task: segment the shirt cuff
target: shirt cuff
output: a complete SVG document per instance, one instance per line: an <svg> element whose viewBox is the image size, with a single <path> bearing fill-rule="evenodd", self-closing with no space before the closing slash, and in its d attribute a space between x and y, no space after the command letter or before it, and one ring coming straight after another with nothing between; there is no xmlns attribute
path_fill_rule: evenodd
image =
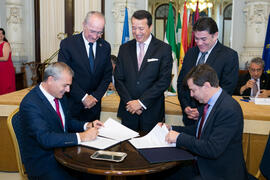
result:
<svg viewBox="0 0 270 180"><path fill-rule="evenodd" d="M87 92L83 98L82 99L82 103L88 95Z"/></svg>
<svg viewBox="0 0 270 180"><path fill-rule="evenodd" d="M138 99L138 101L142 107L146 110L147 109L145 105Z"/></svg>
<svg viewBox="0 0 270 180"><path fill-rule="evenodd" d="M87 124L92 122L86 122L83 127L84 131L87 130Z"/></svg>
<svg viewBox="0 0 270 180"><path fill-rule="evenodd" d="M79 144L81 143L81 139L80 138L79 133L76 133L78 145Z"/></svg>

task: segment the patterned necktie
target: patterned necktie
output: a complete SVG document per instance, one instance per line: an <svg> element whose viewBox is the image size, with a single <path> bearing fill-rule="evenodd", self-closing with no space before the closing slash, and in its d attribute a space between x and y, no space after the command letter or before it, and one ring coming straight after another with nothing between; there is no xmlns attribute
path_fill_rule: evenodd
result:
<svg viewBox="0 0 270 180"><path fill-rule="evenodd" d="M138 64L138 69L139 71L144 57L144 43L139 43L140 53L139 51Z"/></svg>
<svg viewBox="0 0 270 180"><path fill-rule="evenodd" d="M93 43L89 42L89 59L90 67L92 74L94 71L94 60L93 50L92 46L93 48Z"/></svg>
<svg viewBox="0 0 270 180"><path fill-rule="evenodd" d="M56 97L54 100L56 107L56 111L61 121L61 123L64 130L64 126L62 118L59 107L59 101Z"/></svg>
<svg viewBox="0 0 270 180"><path fill-rule="evenodd" d="M202 129L206 116L208 109L210 105L209 104L205 104L204 108L203 115L199 124L198 134L197 139L199 139L201 135Z"/></svg>
<svg viewBox="0 0 270 180"><path fill-rule="evenodd" d="M203 52L202 51L201 56L199 60L197 65L204 64L205 58L205 57L208 52Z"/></svg>
<svg viewBox="0 0 270 180"><path fill-rule="evenodd" d="M252 90L252 97L256 97L258 90L257 80L256 79L253 87Z"/></svg>

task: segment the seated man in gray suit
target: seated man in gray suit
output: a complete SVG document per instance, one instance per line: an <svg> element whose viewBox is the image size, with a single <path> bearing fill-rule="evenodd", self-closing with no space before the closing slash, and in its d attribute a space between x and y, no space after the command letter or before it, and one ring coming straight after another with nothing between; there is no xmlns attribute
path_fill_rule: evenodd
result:
<svg viewBox="0 0 270 180"><path fill-rule="evenodd" d="M206 64L194 66L184 79L184 81L189 87L191 97L195 99L204 105L204 111L199 117L199 121L196 121L196 124L184 127L180 126L175 126L171 127L167 126L170 130L166 137L166 141L170 143L176 143L177 148L184 148L193 153L196 157L194 163L183 167L176 173L169 177L172 179L195 180L199 179L210 180L245 180L247 175L246 170L242 147L243 119L243 114L240 106L230 95L219 86L219 82L217 74L213 68Z"/></svg>
<svg viewBox="0 0 270 180"><path fill-rule="evenodd" d="M267 74L263 73L264 69L264 61L259 57L255 57L257 58L253 58L249 64L248 69L248 73L240 76L238 82L237 86L235 90L235 95L249 96L256 97L254 96L262 97L266 97L270 96L270 80Z"/></svg>

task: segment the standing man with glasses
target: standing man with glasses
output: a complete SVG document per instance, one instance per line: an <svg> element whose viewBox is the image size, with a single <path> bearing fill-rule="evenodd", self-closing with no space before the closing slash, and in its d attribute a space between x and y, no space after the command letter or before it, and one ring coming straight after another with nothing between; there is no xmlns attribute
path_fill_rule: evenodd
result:
<svg viewBox="0 0 270 180"><path fill-rule="evenodd" d="M216 22L212 18L208 17L202 17L193 25L193 31L195 35L195 41L197 46L192 48L188 50L185 56L183 61L183 65L178 78L177 82L177 86L178 98L180 102L183 114L183 121L185 125L192 125L198 120L199 114L203 109L200 103L194 99L191 98L188 87L183 81L184 78L191 68L200 64L207 64L211 66L216 72L219 79L220 85L228 94L232 95L237 83L239 67L238 56L237 52L221 44L218 40L218 28Z"/></svg>
<svg viewBox="0 0 270 180"><path fill-rule="evenodd" d="M249 72L245 74L240 76L238 82L237 87L235 91L235 95L239 95L246 96L256 97L256 96L264 98L270 96L270 80L268 75L264 73L263 74L264 68L264 61L259 57L255 57L257 58L253 58L249 64L248 71Z"/></svg>
<svg viewBox="0 0 270 180"><path fill-rule="evenodd" d="M122 120L122 124L134 130L146 132L150 131L156 124L164 119L165 112L164 103L164 92L169 86L171 81L172 61L172 51L169 45L157 39L151 34L152 28L152 16L148 11L142 10L137 10L133 15L131 19L132 27L132 31L134 39L120 46L117 63L115 69L115 86L120 98L120 102L118 110L118 115Z"/></svg>
<svg viewBox="0 0 270 180"><path fill-rule="evenodd" d="M101 104L101 99L106 91L111 80L112 74L112 66L110 58L111 52L110 44L101 38L104 29L105 21L104 15L99 12L93 11L87 13L83 23L83 32L72 36L62 40L58 57L58 61L64 62L70 66L74 72L73 82L69 98L72 116L83 121L92 121L100 118Z"/></svg>

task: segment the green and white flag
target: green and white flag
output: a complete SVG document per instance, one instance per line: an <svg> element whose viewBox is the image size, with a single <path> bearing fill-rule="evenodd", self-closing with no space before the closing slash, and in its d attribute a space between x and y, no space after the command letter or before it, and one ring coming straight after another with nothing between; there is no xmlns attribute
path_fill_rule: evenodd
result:
<svg viewBox="0 0 270 180"><path fill-rule="evenodd" d="M169 10L167 22L166 26L166 30L164 38L164 42L168 43L171 46L172 50L173 64L172 73L173 77L172 81L171 86L169 89L170 92L176 93L177 89L177 75L178 75L177 71L178 67L177 58L177 48L175 38L175 34L173 10L171 2L169 4Z"/></svg>
<svg viewBox="0 0 270 180"><path fill-rule="evenodd" d="M180 13L178 11L178 19L176 29L176 37L177 51L177 59L179 59L180 53L181 39L182 26L181 21Z"/></svg>

